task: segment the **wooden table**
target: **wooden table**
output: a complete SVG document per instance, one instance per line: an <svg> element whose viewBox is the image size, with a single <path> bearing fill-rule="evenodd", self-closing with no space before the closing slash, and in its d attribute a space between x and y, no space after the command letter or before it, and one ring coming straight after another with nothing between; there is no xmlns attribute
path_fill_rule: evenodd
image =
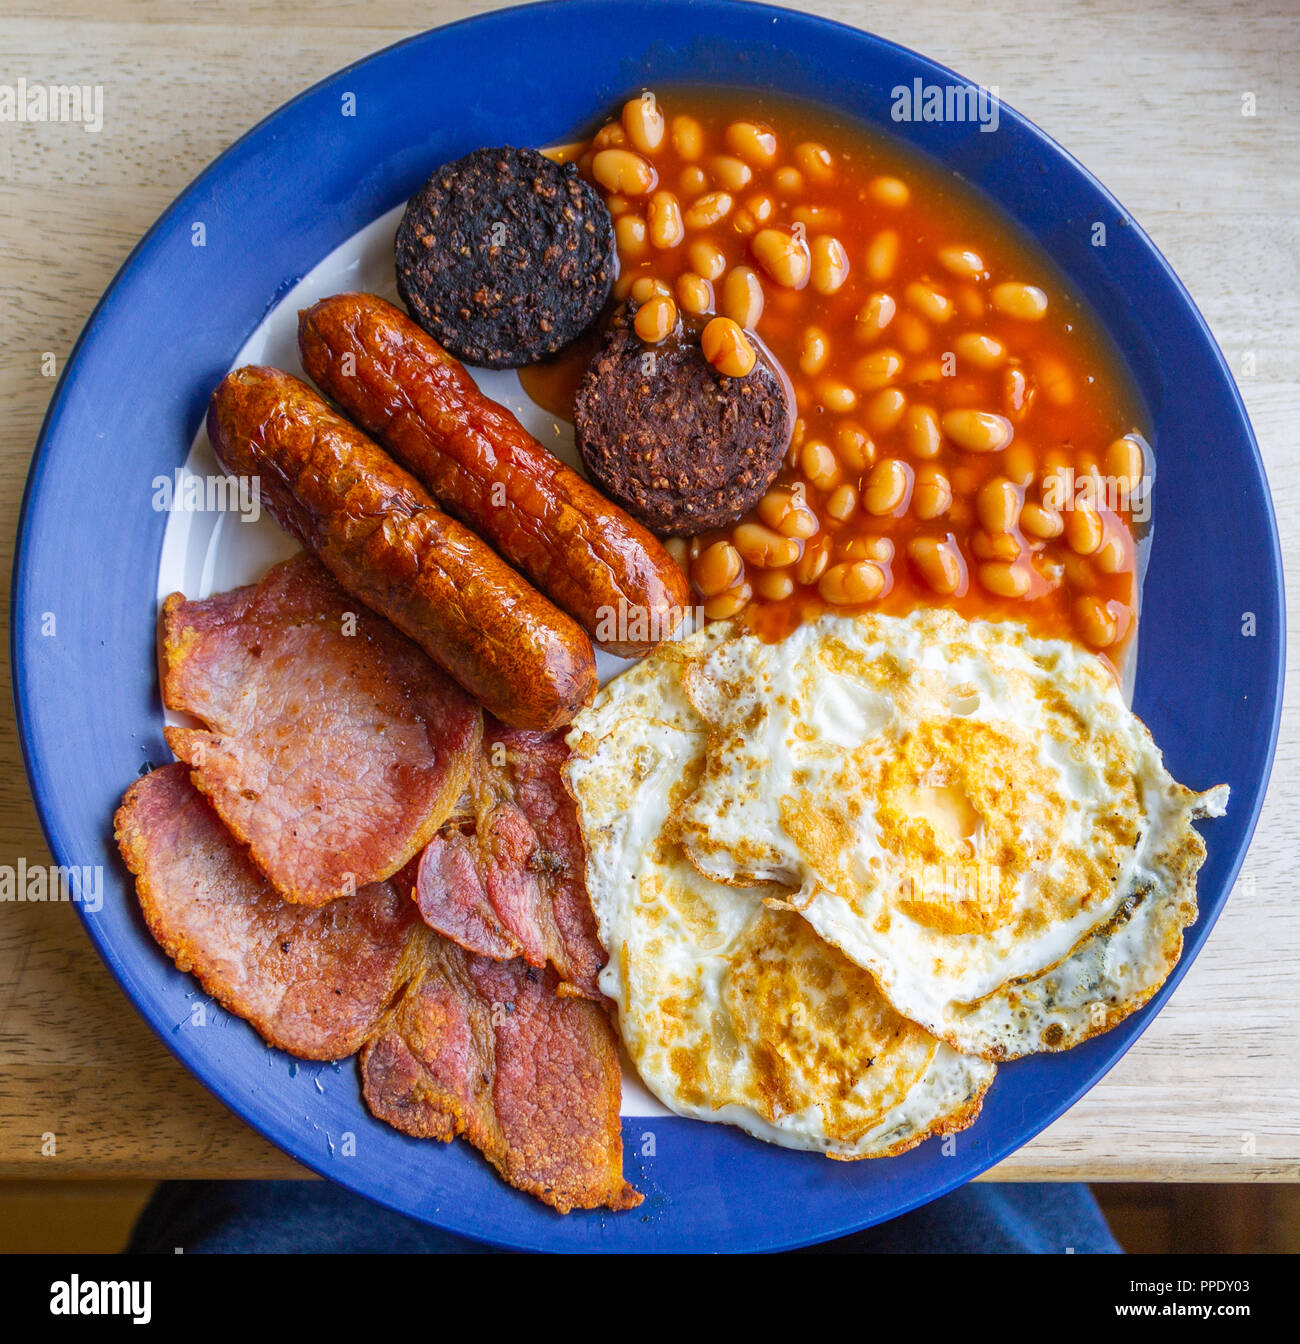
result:
<svg viewBox="0 0 1300 1344"><path fill-rule="evenodd" d="M1154 238L1195 296L1240 380L1273 484L1292 589L1300 572L1300 309L1300 29L1291 0L1143 4L1114 0L1041 6L945 0L840 3L805 6L921 50L989 87L1044 128L1106 182ZM55 384L42 367L49 351L59 368L112 273L157 215L201 168L258 119L332 70L420 29L493 7L461 0L389 0L381 8L334 0L66 0L50 18L48 0L6 0L0 80L105 85L105 127L95 136L74 125L0 125L0 406L0 561L9 572L20 495L40 421ZM1294 679L1271 791L1242 879L1205 949L1163 1013L1118 1067L1073 1110L992 1174L1003 1179L1250 1181L1300 1178L1300 906L1295 890L1300 761ZM182 1070L118 991L67 906L4 905L0 919L0 1177L288 1176L302 1170L224 1109ZM49 862L26 786L7 695L0 730L0 863ZM1254 94L1256 116L1243 116L1244 95Z"/></svg>

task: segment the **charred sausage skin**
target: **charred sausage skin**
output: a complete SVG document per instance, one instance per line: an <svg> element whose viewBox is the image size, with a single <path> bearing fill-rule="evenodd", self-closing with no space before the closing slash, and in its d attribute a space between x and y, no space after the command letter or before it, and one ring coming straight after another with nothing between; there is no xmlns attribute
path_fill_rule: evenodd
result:
<svg viewBox="0 0 1300 1344"><path fill-rule="evenodd" d="M353 293L329 297L299 314L299 348L305 370L321 389L400 460L452 514L477 531L585 628L601 647L627 658L643 655L671 633L692 599L684 575L654 536L533 438L509 410L483 395L462 365L401 311L376 295Z"/></svg>
<svg viewBox="0 0 1300 1344"><path fill-rule="evenodd" d="M231 474L259 477L262 500L275 520L318 556L348 592L389 619L500 719L518 728L549 729L565 724L593 697L597 682L592 644L576 623L533 589L473 533L439 509L420 484L302 381L273 368L250 366L230 372L213 393L207 415L208 434L222 466Z"/></svg>

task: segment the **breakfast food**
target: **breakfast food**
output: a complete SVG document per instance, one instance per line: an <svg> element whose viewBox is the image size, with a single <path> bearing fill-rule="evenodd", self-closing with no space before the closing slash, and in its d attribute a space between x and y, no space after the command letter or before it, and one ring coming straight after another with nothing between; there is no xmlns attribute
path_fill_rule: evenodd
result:
<svg viewBox="0 0 1300 1344"><path fill-rule="evenodd" d="M588 840L587 886L610 959L600 983L618 1007L620 1034L644 1081L666 1106L683 1115L736 1124L760 1139L847 1159L890 1156L911 1148L933 1134L963 1129L975 1119L994 1066L960 1054L890 1008L869 975L816 935L796 914L768 906L784 902L785 891L775 886L740 887L710 880L690 864L677 838L673 811L688 798L706 764L706 726L682 692L681 673L716 642L719 625L668 648L606 686L570 732L572 756L566 769Z"/></svg>
<svg viewBox="0 0 1300 1344"><path fill-rule="evenodd" d="M595 693L596 676L591 642L574 622L531 588L474 534L439 510L419 484L299 380L275 369L248 367L229 373L212 395L206 423L219 462L232 474L260 479L263 504L278 523L314 551L344 589L390 620L499 718L517 727L548 729L564 723Z"/></svg>
<svg viewBox="0 0 1300 1344"><path fill-rule="evenodd" d="M535 968L552 964L560 977L559 993L600 998L595 978L606 958L597 937L584 879L585 852L575 810L560 773L568 754L562 735L515 730L489 720L464 802L420 856L414 895L425 923L469 951L498 961L521 957Z"/></svg>
<svg viewBox="0 0 1300 1344"><path fill-rule="evenodd" d="M184 764L172 764L150 772L128 788L115 817L115 835L128 868L137 878L137 892L149 930L181 971L193 971L205 989L228 1010L248 1020L268 1042L301 1058L331 1060L349 1057L382 1025L397 995L416 969L420 925L409 902L388 882L365 887L318 910L282 901L192 782Z"/></svg>
<svg viewBox="0 0 1300 1344"><path fill-rule="evenodd" d="M623 1178L619 1112L620 1078L614 1035L602 1007L584 998L558 996L555 973L535 970L519 961L501 963L466 954L453 944L441 940L429 957L426 977L404 996L386 1029L364 1048L361 1060L364 1096L373 1113L396 1128L415 1136L446 1140L463 1133L511 1185L534 1195L563 1213L575 1208L631 1209L643 1199Z"/></svg>
<svg viewBox="0 0 1300 1344"><path fill-rule="evenodd" d="M738 617L773 639L825 610L866 607L901 614L918 605L949 605L965 616L1019 619L1035 634L1076 639L1121 666L1132 647L1154 460L1138 406L1104 337L1046 260L950 174L941 175L896 142L803 105L746 91L678 90L662 105L649 90L630 100L589 139L561 151L603 194L615 221L620 267L615 296L654 295L654 319L637 342L627 336L629 364L658 352L677 315L721 329L716 359L734 357L737 337L755 338L791 379L795 410L789 451L763 496L691 538L683 557L709 618Z"/></svg>
<svg viewBox="0 0 1300 1344"><path fill-rule="evenodd" d="M330 297L299 314L299 348L305 370L318 386L392 453L452 515L472 527L608 650L624 657L641 656L674 631L691 599L685 578L658 541L529 435L510 411L483 395L465 369L429 336L389 303L370 294L346 294Z"/></svg>
<svg viewBox="0 0 1300 1344"><path fill-rule="evenodd" d="M766 357L757 358L742 377L721 374L705 356L699 326L678 321L649 351L635 325L645 306L625 305L613 316L600 349L580 385L574 403L574 427L579 450L592 479L653 531L664 536L690 536L735 520L759 500L778 471L790 442L791 412L784 378Z"/></svg>
<svg viewBox="0 0 1300 1344"><path fill-rule="evenodd" d="M409 1134L446 1141L463 1133L514 1186L565 1212L574 1207L633 1208L642 1198L622 1177L618 1066L613 1033L602 1007L584 998L558 996L555 973L536 971L522 961L494 962L467 955L423 926L400 880L372 885L315 910L280 899L191 781L182 763L153 770L129 788L115 817L117 843L132 874L149 929L180 970L194 971L207 992L252 1024L269 1043L305 1059L338 1060L362 1050L363 1093L374 1114Z"/></svg>
<svg viewBox="0 0 1300 1344"><path fill-rule="evenodd" d="M457 357L486 368L518 367L563 349L594 321L607 300L616 270L611 219L598 194L569 166L558 165L531 148L480 149L437 170L408 204L396 236L396 269L399 294L418 323Z"/></svg>
<svg viewBox="0 0 1300 1344"><path fill-rule="evenodd" d="M254 861L285 901L321 905L395 874L433 838L468 782L482 733L482 711L421 649L343 592L315 558L304 554L271 569L260 583L193 602L173 593L163 608L164 704L201 720L203 728L168 726L166 740L236 838L248 845Z"/></svg>
<svg viewBox="0 0 1300 1344"><path fill-rule="evenodd" d="M329 296L298 314L302 365L339 410L276 369L238 368L213 393L207 429L223 468L259 480L268 513L311 550L239 591L163 605L164 701L199 722L166 728L179 762L129 788L116 833L151 930L171 957L272 1043L311 1059L361 1052L362 1093L373 1114L413 1137L468 1138L509 1183L559 1209L633 1209L642 1197L623 1179L617 1030L644 1083L672 1111L836 1159L886 1158L975 1124L998 1069L1026 1054L1066 1050L1124 1020L1153 996L1178 962L1206 849L1192 822L1224 813L1228 789L1184 789L1127 703L1155 464L1136 400L1065 282L956 182L816 110L755 95L679 89L671 117L646 90L585 141L545 151L485 148L439 170L408 204L396 241L398 287L415 320L369 293ZM571 423L589 484L484 394L457 359L520 372L525 390ZM593 645L641 661L597 687Z"/></svg>
<svg viewBox="0 0 1300 1344"><path fill-rule="evenodd" d="M895 1010L961 1051L995 1060L1070 1046L1122 1019L1158 989L1177 957L1183 925L1195 918L1195 877L1206 852L1190 821L1223 813L1227 790L1193 793L1171 779L1147 730L1124 705L1111 674L1094 656L1065 642L1033 639L1011 622L967 622L949 611L921 610L908 617L826 615L773 644L741 631L702 644L698 636L659 661L673 668L708 739L705 759L672 811L672 834L699 872L726 885L777 884L776 904L798 913L817 933L869 973ZM576 719L570 742L593 735L598 706ZM619 734L609 732L600 750L619 752Z"/></svg>

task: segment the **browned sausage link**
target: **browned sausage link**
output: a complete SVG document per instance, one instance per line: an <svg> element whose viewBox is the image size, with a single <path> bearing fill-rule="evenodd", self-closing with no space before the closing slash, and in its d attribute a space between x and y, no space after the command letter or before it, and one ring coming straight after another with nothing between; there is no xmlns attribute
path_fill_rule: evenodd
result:
<svg viewBox="0 0 1300 1344"><path fill-rule="evenodd" d="M317 554L348 592L392 621L500 719L520 728L547 729L564 724L593 697L597 684L593 647L579 626L528 585L479 538L440 510L416 480L302 382L272 368L244 367L229 374L213 393L206 424L222 467L234 475L260 477L261 499L277 522Z"/></svg>
<svg viewBox="0 0 1300 1344"><path fill-rule="evenodd" d="M356 421L389 449L449 511L480 533L584 627L601 646L624 656L640 656L673 632L691 597L683 574L652 534L608 500L531 436L510 411L483 395L465 368L396 307L373 295L358 293L329 297L299 315L299 349L307 374Z"/></svg>

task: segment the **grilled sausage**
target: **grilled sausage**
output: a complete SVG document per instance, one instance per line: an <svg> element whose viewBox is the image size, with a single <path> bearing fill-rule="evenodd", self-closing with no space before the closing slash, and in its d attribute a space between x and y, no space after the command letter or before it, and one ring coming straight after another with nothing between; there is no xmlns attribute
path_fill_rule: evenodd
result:
<svg viewBox="0 0 1300 1344"><path fill-rule="evenodd" d="M388 618L499 718L518 728L548 729L564 724L593 697L597 684L593 648L578 625L539 594L474 534L440 510L416 480L302 382L278 370L251 366L230 372L212 395L207 418L208 433L222 466L234 475L259 477L261 496L271 516L319 557L346 591Z"/></svg>
<svg viewBox="0 0 1300 1344"><path fill-rule="evenodd" d="M484 396L463 366L394 306L372 294L334 295L299 314L299 347L304 368L321 389L400 460L455 517L472 527L582 625L600 646L623 656L641 656L674 631L691 598L684 576L656 538L534 439L509 410Z"/></svg>

